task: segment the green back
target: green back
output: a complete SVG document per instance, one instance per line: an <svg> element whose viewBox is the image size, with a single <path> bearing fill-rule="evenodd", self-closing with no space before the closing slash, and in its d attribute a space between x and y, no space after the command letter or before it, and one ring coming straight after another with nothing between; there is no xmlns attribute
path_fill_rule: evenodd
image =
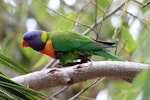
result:
<svg viewBox="0 0 150 100"><path fill-rule="evenodd" d="M98 43L93 40L90 38L84 35L73 32L67 31L62 31L58 32L48 32L49 36L49 39L53 40L52 41L53 48L58 51L67 51L82 50L99 50L105 48L110 47L110 46L102 44L103 43Z"/></svg>

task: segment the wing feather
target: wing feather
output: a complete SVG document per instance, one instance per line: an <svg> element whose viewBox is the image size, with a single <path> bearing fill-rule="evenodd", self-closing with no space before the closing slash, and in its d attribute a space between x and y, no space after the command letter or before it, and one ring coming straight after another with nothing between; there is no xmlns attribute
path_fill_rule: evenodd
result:
<svg viewBox="0 0 150 100"><path fill-rule="evenodd" d="M63 31L61 32L56 32L50 33L49 38L50 39L52 40L52 44L54 49L58 51L67 51L82 50L99 50L101 49L110 47L111 46L98 42L97 42L90 38L84 35L78 33L67 31Z"/></svg>

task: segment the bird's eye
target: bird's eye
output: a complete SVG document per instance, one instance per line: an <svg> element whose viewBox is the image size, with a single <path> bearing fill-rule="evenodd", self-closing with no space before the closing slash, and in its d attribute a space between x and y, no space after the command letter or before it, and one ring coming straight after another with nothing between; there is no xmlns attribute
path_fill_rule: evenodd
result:
<svg viewBox="0 0 150 100"><path fill-rule="evenodd" d="M28 39L30 40L32 40L37 36L33 35Z"/></svg>

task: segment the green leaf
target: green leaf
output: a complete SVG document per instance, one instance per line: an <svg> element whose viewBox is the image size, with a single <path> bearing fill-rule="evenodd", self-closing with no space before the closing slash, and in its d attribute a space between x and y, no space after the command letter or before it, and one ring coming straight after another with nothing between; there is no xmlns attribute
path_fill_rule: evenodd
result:
<svg viewBox="0 0 150 100"><path fill-rule="evenodd" d="M40 97L44 96L46 96L42 94L37 92L25 87L24 86L13 81L7 78L6 76L0 75L0 87L2 92L0 94L1 95L4 97L8 95L10 96L10 97L10 99L11 100L14 100L15 99L11 99L11 97L12 98L18 98L16 99L15 100L40 100Z"/></svg>
<svg viewBox="0 0 150 100"><path fill-rule="evenodd" d="M9 95L5 92L4 91L0 91L0 100L16 100L16 99ZM2 90L1 87L0 89Z"/></svg>
<svg viewBox="0 0 150 100"><path fill-rule="evenodd" d="M64 30L71 30L73 27L75 23L72 21L63 17L61 17L58 22L55 26L53 31ZM74 20L75 20L76 16L75 13L70 13L65 16L71 19Z"/></svg>
<svg viewBox="0 0 150 100"><path fill-rule="evenodd" d="M97 0L98 3L97 3L100 7L105 8L109 5L110 1L111 0Z"/></svg>
<svg viewBox="0 0 150 100"><path fill-rule="evenodd" d="M21 73L22 74L28 73L30 71L24 67L21 66L17 64L10 59L1 54L0 55L0 63L16 71Z"/></svg>
<svg viewBox="0 0 150 100"><path fill-rule="evenodd" d="M34 100L38 100L38 98L36 94L32 91L29 90L31 89L26 89L25 87L19 86L5 82L0 81L0 86L4 87L2 88L8 91L6 92L12 93L10 94L14 93L12 94L20 98L22 98L26 100L31 100L31 97L33 99L34 97Z"/></svg>
<svg viewBox="0 0 150 100"><path fill-rule="evenodd" d="M0 74L0 75L4 75L5 76L1 71Z"/></svg>
<svg viewBox="0 0 150 100"><path fill-rule="evenodd" d="M122 41L125 47L124 46L125 51L129 53L133 52L136 48L136 44L131 34L127 28L126 27L122 27Z"/></svg>

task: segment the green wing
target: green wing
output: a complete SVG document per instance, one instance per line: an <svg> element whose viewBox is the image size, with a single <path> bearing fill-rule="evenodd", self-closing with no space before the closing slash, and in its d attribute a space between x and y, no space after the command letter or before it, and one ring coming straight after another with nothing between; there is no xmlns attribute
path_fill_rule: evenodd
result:
<svg viewBox="0 0 150 100"><path fill-rule="evenodd" d="M52 41L53 48L57 50L58 51L66 51L81 50L99 50L101 49L110 47L110 46L100 43L96 42L90 38L84 35L73 32L67 31L62 31L60 32L50 32L49 35L49 39L53 40Z"/></svg>

